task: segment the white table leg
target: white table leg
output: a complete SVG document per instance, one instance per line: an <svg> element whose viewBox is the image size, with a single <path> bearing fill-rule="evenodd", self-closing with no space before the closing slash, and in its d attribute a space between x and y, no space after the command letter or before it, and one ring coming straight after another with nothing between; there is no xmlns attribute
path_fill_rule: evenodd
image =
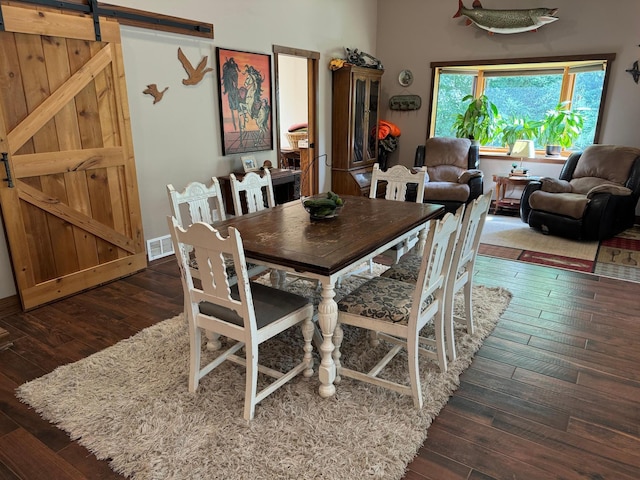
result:
<svg viewBox="0 0 640 480"><path fill-rule="evenodd" d="M319 379L321 384L319 388L319 393L321 397L326 398L335 394L335 389L334 382L336 375L336 366L333 360L332 355L334 348L333 339L332 339L337 322L338 313L337 304L334 299L335 294L334 289L334 284L329 281L325 281L322 285L321 300L318 306L318 323L322 332L323 337L323 341L320 347L320 352L321 360L319 368Z"/></svg>
<svg viewBox="0 0 640 480"><path fill-rule="evenodd" d="M430 223L427 223L424 228L420 230L419 235L419 240L417 246L417 252L416 252L420 257L423 255L427 237L428 228L430 228Z"/></svg>

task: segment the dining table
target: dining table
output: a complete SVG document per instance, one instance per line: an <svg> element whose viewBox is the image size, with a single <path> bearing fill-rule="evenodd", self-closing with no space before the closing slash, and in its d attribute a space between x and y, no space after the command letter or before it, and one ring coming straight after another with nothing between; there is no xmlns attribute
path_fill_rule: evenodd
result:
<svg viewBox="0 0 640 480"><path fill-rule="evenodd" d="M415 235L420 237L416 248L421 252L425 245L427 225L430 220L440 217L444 212L444 206L437 204L424 204L345 195L343 199L344 205L338 216L326 219L312 219L300 201L293 201L254 213L230 218L216 223L215 228L225 236L230 226L238 230L242 239L246 259L253 263L261 264L281 272L294 272L321 283L321 297L318 307L318 324L322 337L318 348L321 360L319 367L319 396L326 398L335 394L335 383L339 383L340 377L336 374L340 366L339 350L334 348L334 342L339 345L342 338L334 338L334 333L341 336L341 329L336 329L338 314L337 304L334 299L336 283L353 269L399 243Z"/></svg>

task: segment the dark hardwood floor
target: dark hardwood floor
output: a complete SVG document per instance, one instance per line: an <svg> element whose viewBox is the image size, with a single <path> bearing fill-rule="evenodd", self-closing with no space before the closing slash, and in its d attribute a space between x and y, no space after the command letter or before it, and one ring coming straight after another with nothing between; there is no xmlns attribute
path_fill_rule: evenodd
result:
<svg viewBox="0 0 640 480"><path fill-rule="evenodd" d="M491 479L640 479L640 284L479 256L475 283L505 287L513 293L513 300L492 335L486 340L470 368L461 376L461 385L429 429L429 437L406 472L406 480ZM0 326L9 332L9 346L0 351L0 479L121 478L109 469L106 461L100 461L17 399L14 391L20 384L89 355L181 311L182 295L174 259L156 263L141 273L26 313L0 301Z"/></svg>

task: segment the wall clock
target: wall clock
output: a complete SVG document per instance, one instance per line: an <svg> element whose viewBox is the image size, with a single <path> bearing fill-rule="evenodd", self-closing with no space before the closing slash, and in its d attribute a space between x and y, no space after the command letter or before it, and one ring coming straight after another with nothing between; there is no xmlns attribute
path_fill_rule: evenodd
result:
<svg viewBox="0 0 640 480"><path fill-rule="evenodd" d="M401 86L406 87L412 84L413 80L413 74L410 70L406 69L399 73L399 75L398 80Z"/></svg>

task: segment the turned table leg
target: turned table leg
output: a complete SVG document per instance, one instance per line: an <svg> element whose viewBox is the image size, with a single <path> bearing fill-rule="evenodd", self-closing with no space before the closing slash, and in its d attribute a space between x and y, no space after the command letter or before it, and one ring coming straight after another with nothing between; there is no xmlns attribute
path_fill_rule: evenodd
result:
<svg viewBox="0 0 640 480"><path fill-rule="evenodd" d="M326 398L335 394L334 380L336 379L336 365L332 356L334 350L333 337L337 322L338 313L337 304L334 299L335 294L333 281L324 281L322 285L321 300L318 307L318 323L322 333L323 339L322 343L319 348L320 352L321 360L319 368L319 376L320 382L319 393L321 397Z"/></svg>

